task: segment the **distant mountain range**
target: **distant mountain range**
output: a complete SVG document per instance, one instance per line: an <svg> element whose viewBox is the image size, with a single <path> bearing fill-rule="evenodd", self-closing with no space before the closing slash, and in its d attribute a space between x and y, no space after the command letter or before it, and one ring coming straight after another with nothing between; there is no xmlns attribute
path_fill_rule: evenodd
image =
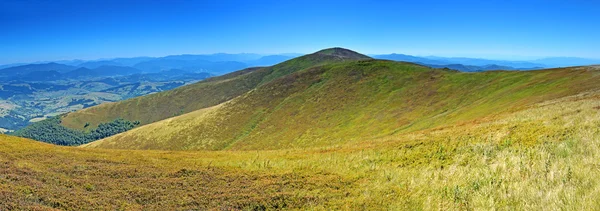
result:
<svg viewBox="0 0 600 211"><path fill-rule="evenodd" d="M257 54L230 54L218 53L220 54L200 55L174 55L156 58L150 57L119 58L88 61L78 60L25 64L12 64L0 65L0 75L5 80L8 78L33 78L44 79L44 76L32 76L28 74L32 73L39 74L43 72L48 72L41 75L56 75L55 71L68 78L92 77L93 76L117 76L144 73L157 73L174 69L197 73L201 72L213 75L220 75L241 69L254 66L267 66L275 64L300 56L300 54L270 55L264 56ZM50 78L53 80L57 78Z"/></svg>
<svg viewBox="0 0 600 211"><path fill-rule="evenodd" d="M534 60L533 62L544 64L548 67L564 67L573 66L592 65L596 65L600 64L600 59L591 59L572 57L552 57L554 58L549 58Z"/></svg>
<svg viewBox="0 0 600 211"><path fill-rule="evenodd" d="M542 69L548 66L547 65L529 62L520 62L510 61L464 58L455 58L433 57L422 57L400 54L387 54L383 55L371 55L373 58L389 60L415 63L434 68L446 68L466 72L476 72L496 70L527 70Z"/></svg>
<svg viewBox="0 0 600 211"><path fill-rule="evenodd" d="M54 63L47 63L43 64L30 64L18 66L10 67L3 69L0 70L0 76L10 76L25 75L29 74L33 72L56 71L56 72L63 73L76 69L77 67L62 64Z"/></svg>
<svg viewBox="0 0 600 211"><path fill-rule="evenodd" d="M384 54L382 55L369 55L374 58L397 61L401 61L415 63L435 68L447 68L467 72L475 72L495 70L531 70L547 68L551 68L600 64L600 59L590 59L571 57L557 57L526 61L517 61L495 60L458 57L441 57L431 56L423 57L401 54Z"/></svg>
<svg viewBox="0 0 600 211"><path fill-rule="evenodd" d="M173 55L162 57L141 57L125 58L103 59L90 61L74 60L27 64L12 64L0 65L0 76L7 77L7 76L26 75L32 72L47 71L55 71L62 74L71 71L78 70L76 74L104 76L144 73L154 73L176 69L191 72L203 72L215 75L221 75L249 67L273 65L303 55L301 54L290 54L264 55L249 53L234 54L218 53L217 54L197 55L186 54L182 55ZM529 70L560 67L600 64L600 59L589 59L573 57L556 57L525 61L516 61L481 59L476 58L425 56L425 57L394 53L390 54L370 55L372 58L415 63L435 68L446 68L468 72L474 72L496 70ZM124 69L123 67L136 68L134 69Z"/></svg>

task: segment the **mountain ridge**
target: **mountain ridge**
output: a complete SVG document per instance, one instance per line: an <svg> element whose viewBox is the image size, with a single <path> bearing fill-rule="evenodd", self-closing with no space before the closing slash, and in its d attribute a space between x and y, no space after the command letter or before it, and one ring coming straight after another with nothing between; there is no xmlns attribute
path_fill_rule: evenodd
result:
<svg viewBox="0 0 600 211"><path fill-rule="evenodd" d="M64 73L75 69L78 67L67 65L52 62L48 63L38 64L29 64L18 66L10 67L2 69L0 69L0 75L7 76L23 75L26 74L36 71L57 71L55 72Z"/></svg>
<svg viewBox="0 0 600 211"><path fill-rule="evenodd" d="M67 114L63 119L63 125L75 129L83 129L83 125L87 123L94 127L102 122L107 122L117 118L123 118L131 120L139 120L142 125L199 109L214 106L234 98L256 87L282 76L313 66L329 63L333 63L357 59L368 59L369 57L355 52L332 48L329 52L317 52L286 61L270 67L249 68L199 82L195 84L179 88L165 92L137 98L130 99L122 102L106 104ZM173 105L157 105L150 103L155 101L159 102L169 102ZM100 120L93 117L107 115ZM141 110L135 109L135 111L126 108L135 108L139 106ZM97 115L101 113L104 115Z"/></svg>
<svg viewBox="0 0 600 211"><path fill-rule="evenodd" d="M596 207L598 197L596 184L600 175L596 168L600 155L599 139L600 131L600 67L587 66L526 71L495 71L468 73L446 69L438 69L412 63L365 58L359 55L349 55L350 59L338 58L333 50L311 55L269 67L249 68L181 88L165 97L150 96L101 112L85 109L96 118L114 113L127 113L147 109L140 116L153 116L152 105L175 109L190 103L211 101L192 111L147 124L77 148L50 145L21 138L0 135L0 176L0 196L7 196L0 204L0 209L155 209L159 210L180 209L272 210L282 209L349 210L510 209L531 209ZM118 119L88 132L70 130L74 136L94 134L100 137L113 134L115 129L128 129L140 122ZM55 130L67 129L60 124L52 124ZM50 136L61 141L63 136ZM228 90L238 93L219 93Z"/></svg>
<svg viewBox="0 0 600 211"><path fill-rule="evenodd" d="M214 110L224 112L221 116L229 118L232 112L243 111L234 121L226 124L221 122L211 122L205 124L215 124L227 128L229 132L206 133L213 144L200 146L215 150L231 147L241 149L246 147L234 145L239 140L246 140L239 143L253 142L248 140L272 140L272 137L259 137L252 131L261 124L272 124L268 127L278 128L277 124L264 122L274 108L269 106L280 104L289 97L297 95L310 99L315 97L309 93L328 96L324 101L325 105L310 104L314 107L332 112L345 107L343 106L320 108L320 106L330 106L329 98L341 101L347 97L354 100L371 96L379 96L387 100L389 104L407 108L409 112L392 110L395 116L405 118L397 122L383 125L374 121L369 125L363 125L356 122L352 124L372 129L365 130L330 128L331 140L344 140L350 137L367 138L404 131L424 129L440 125L443 122L431 120L444 117L448 124L464 121L493 111L519 107L523 103L533 103L540 99L545 99L565 92L557 90L554 95L538 93L539 97L535 98L529 89L516 86L522 83L541 83L543 78L552 76L551 83L557 83L556 75L570 75L574 69L563 69L513 73L502 71L496 71L471 75L454 71L434 69L419 64L378 60L350 50L336 47L322 50L268 67L249 68L168 91L135 98L119 102L103 104L67 114L61 117L60 124L68 128L81 131L92 130L100 124L119 119L140 122L140 127L166 119L221 105L239 104L236 109L223 111L231 108L227 106ZM347 119L363 112L358 108L368 101L351 101L347 104L355 106L353 112L343 111L345 117L339 118L332 114L338 125L344 125L357 120ZM437 103L447 101L467 107L484 103L487 110L473 113L481 108L475 107L471 110L465 110L459 114L442 110L449 105ZM288 134L281 139L289 141L288 146L295 146L295 142L302 139L297 135L306 133L306 128L289 125ZM503 99L513 96L524 101L505 102L505 107L486 103L498 101L493 96ZM326 83L332 75L341 75L339 79L341 83L348 83L346 88ZM485 95L474 95L465 90L468 85L472 89L482 89L489 93ZM381 102L371 102L372 109L386 110ZM385 89L400 96L397 100L377 89ZM315 88L326 85L337 95ZM366 80L366 76L371 86L358 85L353 82ZM425 106L428 101L437 105L436 110L431 110ZM331 122L321 119L322 123L321 128L328 128ZM279 131L260 132L266 134L280 133L287 130L282 127ZM413 103L411 107L398 101L401 98ZM428 112L440 113L440 117L433 118ZM248 97L254 98L253 103L240 100ZM192 149L197 146L180 145L181 148ZM325 138L324 131L318 129L316 133ZM589 79L579 79L579 83L587 84ZM296 121L313 125L306 119ZM456 81L461 81L466 84L458 87ZM363 94L348 93L349 89ZM428 86L441 86L447 89L434 88ZM296 111L300 113L310 113L315 111ZM515 93L503 96L500 92ZM189 140L189 137L180 137L181 140ZM454 81L441 80L452 77ZM262 93L262 97L270 100L264 101L258 93ZM258 101L263 103L256 109ZM298 108L307 107L299 103ZM185 134L195 134L192 130ZM388 118L382 118L386 121L393 121ZM395 75L401 72L407 75ZM490 81L489 77L498 79ZM460 92L464 96L456 96ZM407 77L414 77L411 81ZM373 128L380 127L378 131ZM377 76L381 78L369 78Z"/></svg>
<svg viewBox="0 0 600 211"><path fill-rule="evenodd" d="M497 71L471 74L435 69L409 63L375 60L357 60L312 67L277 78L231 100L221 104L143 126L90 144L85 147L129 149L191 150L237 150L280 149L312 147L323 147L338 144L346 144L358 140L367 140L399 133L410 132L466 122L524 108L532 104L600 87L595 81L599 78L595 71L584 67L523 72ZM571 77L568 84L564 84L564 77ZM566 91L563 87L577 87Z"/></svg>

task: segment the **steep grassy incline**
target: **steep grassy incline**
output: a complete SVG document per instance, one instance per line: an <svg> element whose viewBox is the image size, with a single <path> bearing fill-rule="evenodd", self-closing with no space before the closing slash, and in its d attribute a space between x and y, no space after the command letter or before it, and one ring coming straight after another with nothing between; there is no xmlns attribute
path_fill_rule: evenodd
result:
<svg viewBox="0 0 600 211"><path fill-rule="evenodd" d="M600 88L600 71L585 67L524 72L509 72L501 71L478 73L464 73L428 68L412 64L387 61L370 60L366 61L353 61L310 68L271 81L226 103L148 125L92 143L85 147L136 149L159 149L178 150L207 149L212 150L235 149L247 150L329 146L384 137L441 126L466 123L486 117L491 118L495 115L526 108L532 104L589 90Z"/></svg>
<svg viewBox="0 0 600 211"><path fill-rule="evenodd" d="M108 103L71 113L62 118L62 124L70 128L83 130L86 123L90 123L88 130L94 128L101 123L113 121L118 118L134 121L140 121L142 125L150 123L204 108L214 106L237 97L262 84L282 76L317 65L353 60L369 59L369 57L341 48L331 48L284 62L275 66L262 68L252 68L235 72L219 77L208 79L198 83L168 91L140 97L114 103Z"/></svg>

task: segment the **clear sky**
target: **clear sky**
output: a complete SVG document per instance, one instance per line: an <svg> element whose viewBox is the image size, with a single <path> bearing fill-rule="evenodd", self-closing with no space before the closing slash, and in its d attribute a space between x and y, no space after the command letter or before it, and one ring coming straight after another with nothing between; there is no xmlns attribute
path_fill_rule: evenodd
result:
<svg viewBox="0 0 600 211"><path fill-rule="evenodd" d="M400 53L416 55L461 56L484 58L532 58L554 56L564 56L600 58L600 0L541 0L537 1L491 0L453 1L440 0L396 1L358 0L329 1L325 0L277 1L234 1L222 0L200 1L142 1L82 0L78 1L28 0L0 0L0 64L19 62L43 61L67 59L88 59L143 56L160 56L177 54L234 53L242 52L268 54L279 53L308 53L324 48L338 46L352 49L364 53Z"/></svg>

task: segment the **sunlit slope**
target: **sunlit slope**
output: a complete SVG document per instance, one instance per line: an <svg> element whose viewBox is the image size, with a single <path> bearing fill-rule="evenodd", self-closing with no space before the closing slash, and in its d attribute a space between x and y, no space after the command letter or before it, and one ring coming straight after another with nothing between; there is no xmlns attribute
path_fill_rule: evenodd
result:
<svg viewBox="0 0 600 211"><path fill-rule="evenodd" d="M90 150L62 147L4 135L0 135L0 210L168 210L184 209L191 210L221 209L226 210L253 210L309 207L323 205L331 196L320 195L324 191L340 197L341 193L337 189L344 187L344 180L337 175L305 172L284 172L276 173L265 171L246 170L233 167L211 165L209 159L223 155L203 155L201 159L195 154L141 151L136 152L124 151Z"/></svg>
<svg viewBox="0 0 600 211"><path fill-rule="evenodd" d="M148 125L92 143L85 147L133 149L157 149L180 150L205 149L213 150L234 149L249 150L328 146L378 138L436 127L470 122L505 112L517 111L535 103L593 89L600 88L600 72L590 67L581 67L523 72L511 72L501 71L477 73L464 73L428 68L413 64L388 61L370 60L366 61L353 61L310 68L272 81L226 103Z"/></svg>
<svg viewBox="0 0 600 211"><path fill-rule="evenodd" d="M597 167L600 156L600 91L594 90L528 105L523 109L465 123L393 135L344 145L304 149L231 151L169 151L82 149L50 145L14 137L0 136L0 210L88 210L92 209L113 210L275 210L279 209L322 210L495 210L593 210L600 206L600 174Z"/></svg>
<svg viewBox="0 0 600 211"><path fill-rule="evenodd" d="M70 128L83 129L87 122L91 124L88 129L96 127L98 124L120 118L132 121L140 121L142 125L150 123L204 108L214 106L237 97L262 84L282 76L317 65L353 60L369 59L369 57L346 49L338 48L331 48L290 60L270 67L260 68L252 68L239 71L172 90L130 99L124 101L104 104L71 113L62 118L62 124Z"/></svg>

